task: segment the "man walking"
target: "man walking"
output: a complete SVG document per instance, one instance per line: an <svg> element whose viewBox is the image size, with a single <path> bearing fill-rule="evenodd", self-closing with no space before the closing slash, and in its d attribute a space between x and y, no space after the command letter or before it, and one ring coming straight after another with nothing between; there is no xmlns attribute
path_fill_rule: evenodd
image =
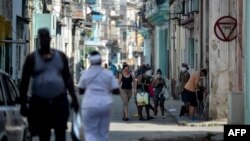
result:
<svg viewBox="0 0 250 141"><path fill-rule="evenodd" d="M71 95L72 101L71 105L77 112L79 105L75 94L73 82L69 69L67 58L65 54L57 50L50 48L50 43L51 39L50 34L48 29L43 28L38 30L38 35L40 42L40 49L28 55L26 59L23 67L21 83L20 87L21 101L21 113L23 116L27 116L30 128L33 135L38 135L40 141L50 141L51 128L55 130L55 141L66 141L65 137L69 112L69 103L67 97L67 89ZM29 84L31 77L32 78L32 82L31 97L28 101L27 94ZM27 102L30 105L27 108Z"/></svg>
<svg viewBox="0 0 250 141"><path fill-rule="evenodd" d="M184 87L185 85L188 81L190 77L190 73L188 72L188 68L189 69L187 64L183 63L182 62L181 71L179 77L180 86L179 88L179 92L181 96L183 103L184 101L184 106L182 106L180 116L181 116L187 113L188 115L189 106L188 99L188 95L185 93L183 93ZM176 97L179 97L179 93L178 96Z"/></svg>

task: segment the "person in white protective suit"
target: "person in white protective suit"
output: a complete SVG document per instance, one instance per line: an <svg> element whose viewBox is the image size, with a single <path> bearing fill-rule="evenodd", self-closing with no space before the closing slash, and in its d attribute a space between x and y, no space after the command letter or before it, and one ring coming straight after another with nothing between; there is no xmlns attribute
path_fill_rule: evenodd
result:
<svg viewBox="0 0 250 141"><path fill-rule="evenodd" d="M111 117L112 105L113 101L112 94L120 94L119 88L118 81L110 70L104 69L101 65L102 60L99 52L94 51L90 53L90 62L91 66L86 70L82 72L79 82L79 88L80 94L84 94L81 105L81 111L84 133L85 141L108 141L109 135L109 128Z"/></svg>

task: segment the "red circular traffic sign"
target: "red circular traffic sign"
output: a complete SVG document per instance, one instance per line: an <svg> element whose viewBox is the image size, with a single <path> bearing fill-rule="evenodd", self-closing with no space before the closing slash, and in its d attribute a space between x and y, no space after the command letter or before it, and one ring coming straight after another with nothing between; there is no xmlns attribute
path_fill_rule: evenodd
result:
<svg viewBox="0 0 250 141"><path fill-rule="evenodd" d="M228 42L234 40L237 36L237 29L236 31L237 24L237 20L234 18L230 16L224 16L220 18L219 18L216 22L214 26L214 32L217 38L223 41Z"/></svg>

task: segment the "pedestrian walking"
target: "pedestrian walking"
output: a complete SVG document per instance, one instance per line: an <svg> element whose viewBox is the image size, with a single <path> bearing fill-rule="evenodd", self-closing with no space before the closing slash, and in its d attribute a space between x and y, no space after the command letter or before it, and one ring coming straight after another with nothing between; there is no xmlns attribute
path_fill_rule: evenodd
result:
<svg viewBox="0 0 250 141"><path fill-rule="evenodd" d="M129 66L128 65L124 65L122 71L121 75L119 77L119 83L121 87L121 97L123 101L123 119L124 121L128 121L129 120L128 115L128 106L130 99L132 95L132 92L133 86L135 83L134 79L132 75L129 70Z"/></svg>
<svg viewBox="0 0 250 141"><path fill-rule="evenodd" d="M185 105L181 107L181 111L180 116L187 114L188 114L189 107L188 96L186 93L183 93L184 87L185 85L188 81L190 77L190 73L188 71L189 68L187 64L183 63L182 64L181 70L180 72L179 79L180 85L179 90L182 100L184 104Z"/></svg>
<svg viewBox="0 0 250 141"><path fill-rule="evenodd" d="M27 116L30 130L33 135L38 135L40 141L50 141L51 129L54 129L55 137L55 141L65 141L66 135L67 123L69 115L69 102L67 98L67 89L71 96L72 101L71 105L75 111L78 111L78 102L76 97L72 78L70 74L68 61L66 55L63 53L50 47L50 43L51 39L50 34L48 29L43 28L38 30L38 35L40 43L40 48L36 51L27 56L23 67L20 87L21 101L21 107L20 111L23 116ZM28 101L27 94L29 84L31 77L32 78L32 82L31 97ZM27 106L29 103L29 107Z"/></svg>
<svg viewBox="0 0 250 141"><path fill-rule="evenodd" d="M105 69L101 66L101 62L102 62L100 53L96 51L90 52L90 62L91 66L86 70L82 74L80 78L79 84L79 88L80 94L84 94L81 105L81 112L83 124L84 131L85 141L108 141L109 126L111 118L112 103L113 103L112 93L116 94L120 94L118 82L111 70Z"/></svg>
<svg viewBox="0 0 250 141"><path fill-rule="evenodd" d="M147 87L147 81L145 73L147 69L148 68L144 65L142 65L140 69L139 74L137 78L137 87L136 85L137 90L136 94L139 94L141 92L147 92L148 88ZM149 120L153 118L153 117L150 116L149 110L150 106L149 108L149 103L146 105L141 106L136 103L138 111L139 119L140 120ZM146 113L147 118L145 119L143 116L142 111L143 107L145 107ZM148 98L149 100L149 97Z"/></svg>
<svg viewBox="0 0 250 141"><path fill-rule="evenodd" d="M166 83L163 77L162 76L162 71L159 69L158 68L156 78L154 80L153 85L155 89L154 104L154 115L157 116L158 110L158 106L160 106L161 114L162 118L164 118L164 110L165 112L164 105L165 101L164 92L164 87L166 87Z"/></svg>
<svg viewBox="0 0 250 141"><path fill-rule="evenodd" d="M151 104L151 100L153 99L154 95L153 80L153 71L151 67L150 68L149 63L146 69L145 76L145 85L146 91L149 95L149 103L148 105L149 109L153 111L154 113L154 108Z"/></svg>
<svg viewBox="0 0 250 141"><path fill-rule="evenodd" d="M207 75L207 70L205 69L203 69L198 72L194 72L196 73L192 74L189 80L184 87L183 94L184 92L187 96L187 97L189 104L189 115L191 119L195 119L194 115L195 115L196 108L198 105L196 93L200 90L200 86L199 84L202 79Z"/></svg>
<svg viewBox="0 0 250 141"><path fill-rule="evenodd" d="M108 64L106 62L104 65L105 70L106 69L108 69Z"/></svg>

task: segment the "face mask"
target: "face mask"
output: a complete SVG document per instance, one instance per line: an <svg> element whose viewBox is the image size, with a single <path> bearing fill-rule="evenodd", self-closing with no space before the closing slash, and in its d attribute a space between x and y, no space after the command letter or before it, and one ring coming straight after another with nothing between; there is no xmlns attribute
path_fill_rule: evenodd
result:
<svg viewBox="0 0 250 141"><path fill-rule="evenodd" d="M187 70L186 69L185 67L181 67L181 69L179 69L183 72Z"/></svg>

